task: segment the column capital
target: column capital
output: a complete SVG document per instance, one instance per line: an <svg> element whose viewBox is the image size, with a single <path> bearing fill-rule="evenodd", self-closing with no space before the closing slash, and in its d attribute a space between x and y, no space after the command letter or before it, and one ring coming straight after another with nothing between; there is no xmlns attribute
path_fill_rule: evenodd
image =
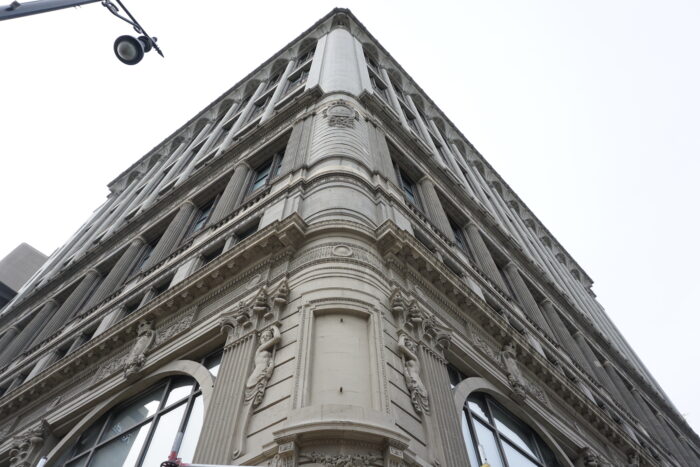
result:
<svg viewBox="0 0 700 467"><path fill-rule="evenodd" d="M504 265L504 269L510 272L514 271L513 270L519 273L519 269L516 264L512 261L509 261Z"/></svg>
<svg viewBox="0 0 700 467"><path fill-rule="evenodd" d="M188 205L190 205L195 208L197 208L198 207L196 203L193 200L189 199L187 200L186 200L182 203L181 204L178 209L180 209Z"/></svg>
<svg viewBox="0 0 700 467"><path fill-rule="evenodd" d="M135 237L132 240L129 246L139 243L142 245L148 243L148 242L145 237L141 234L140 234Z"/></svg>
<svg viewBox="0 0 700 467"><path fill-rule="evenodd" d="M249 164L247 160L238 160L234 165L234 170L236 170L240 167L244 167L250 170L252 170L252 168L250 164Z"/></svg>

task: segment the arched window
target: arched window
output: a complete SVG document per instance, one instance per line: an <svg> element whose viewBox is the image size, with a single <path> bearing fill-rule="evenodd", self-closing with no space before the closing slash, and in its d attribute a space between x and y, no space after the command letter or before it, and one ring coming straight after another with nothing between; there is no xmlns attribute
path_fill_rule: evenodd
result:
<svg viewBox="0 0 700 467"><path fill-rule="evenodd" d="M488 395L476 392L469 396L463 410L462 419L462 429L471 464L475 466L489 465L491 467L560 467L553 452L531 428L513 415L501 405Z"/></svg>
<svg viewBox="0 0 700 467"><path fill-rule="evenodd" d="M200 389L193 378L181 376L166 379L143 393L111 409L83 433L73 447L67 450L57 465L63 467L122 467L157 466L166 459L179 432L184 432L178 457L182 458L184 462L191 462L201 429L203 420L203 401Z"/></svg>

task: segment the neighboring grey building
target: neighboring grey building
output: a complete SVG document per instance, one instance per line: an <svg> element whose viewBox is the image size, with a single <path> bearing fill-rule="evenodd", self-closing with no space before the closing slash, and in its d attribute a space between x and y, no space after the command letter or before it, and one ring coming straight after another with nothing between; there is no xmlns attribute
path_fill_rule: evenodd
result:
<svg viewBox="0 0 700 467"><path fill-rule="evenodd" d="M592 280L461 133L349 11L336 8L109 183L110 197L62 248L57 250L0 316L0 467L32 466L45 457L49 466L154 466L165 460L178 433L183 434L178 456L190 463L278 466L657 466L700 466L700 441L608 318L591 289Z"/></svg>
<svg viewBox="0 0 700 467"><path fill-rule="evenodd" d="M47 257L42 253L26 243L22 243L0 260L0 310L15 296L20 289L41 266L46 261Z"/></svg>

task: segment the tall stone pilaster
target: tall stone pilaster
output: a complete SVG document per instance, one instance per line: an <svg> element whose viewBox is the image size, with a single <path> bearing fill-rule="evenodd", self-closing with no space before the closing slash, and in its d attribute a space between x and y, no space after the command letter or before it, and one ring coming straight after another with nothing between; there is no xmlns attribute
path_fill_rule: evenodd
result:
<svg viewBox="0 0 700 467"><path fill-rule="evenodd" d="M433 182L428 177L424 177L420 182L422 200L424 203L425 213L437 228L448 238L454 241L454 236L449 221L436 192Z"/></svg>
<svg viewBox="0 0 700 467"><path fill-rule="evenodd" d="M236 323L225 321L223 327L228 336L223 352L220 369L216 379L210 404L203 423L200 440L195 453L194 462L209 464L220 464L225 465L232 464L236 429L243 422L244 400L246 382L255 350L256 338L256 330L249 321L243 321Z"/></svg>
<svg viewBox="0 0 700 467"><path fill-rule="evenodd" d="M521 304L529 318L533 320L544 332L552 337L553 333L545 319L539 307L516 266L513 262L509 262L505 267L505 273L511 284L514 292L520 304Z"/></svg>
<svg viewBox="0 0 700 467"><path fill-rule="evenodd" d="M618 401L622 401L622 396L617 389L610 378L583 335L578 329L572 334L575 340L590 363L595 375L602 386L607 390L609 394L616 398Z"/></svg>
<svg viewBox="0 0 700 467"><path fill-rule="evenodd" d="M164 232L148 258L141 268L145 270L157 264L171 253L174 248L181 240L190 223L192 215L197 210L196 206L193 202L189 200L182 204Z"/></svg>
<svg viewBox="0 0 700 467"><path fill-rule="evenodd" d="M47 302L31 317L29 321L24 327L13 339L4 345L0 345L0 367L7 364L21 352L34 337L44 323L51 318L52 314L58 309L59 305L56 300L52 299ZM9 330L4 337L10 335L11 330Z"/></svg>
<svg viewBox="0 0 700 467"><path fill-rule="evenodd" d="M483 271L502 291L507 292L508 289L502 278L500 273L482 237L478 227L474 223L469 223L466 227L467 236L472 247L477 260Z"/></svg>
<svg viewBox="0 0 700 467"><path fill-rule="evenodd" d="M227 216L233 212L237 206L245 188L248 176L252 169L246 162L241 162L236 165L233 173L224 191L214 209L209 224L214 224Z"/></svg>
<svg viewBox="0 0 700 467"><path fill-rule="evenodd" d="M134 239L117 261L105 278L85 304L83 308L86 310L99 303L116 290L129 272L146 241L140 236Z"/></svg>
<svg viewBox="0 0 700 467"><path fill-rule="evenodd" d="M43 328L36 336L29 345L34 345L42 341L53 334L63 326L74 312L90 291L101 276L99 272L95 269L90 269L82 280L50 318L47 317L46 325Z"/></svg>

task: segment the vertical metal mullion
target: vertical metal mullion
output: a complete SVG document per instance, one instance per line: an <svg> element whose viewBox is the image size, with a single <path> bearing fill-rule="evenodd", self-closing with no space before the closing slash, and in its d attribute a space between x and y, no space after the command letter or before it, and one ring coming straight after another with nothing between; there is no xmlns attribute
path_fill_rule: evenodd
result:
<svg viewBox="0 0 700 467"><path fill-rule="evenodd" d="M152 418L152 423L136 462L137 467L141 465L143 461L159 421L164 408L165 401L167 400L171 385L174 378L170 377L166 382L164 390L162 394L158 409Z"/></svg>
<svg viewBox="0 0 700 467"><path fill-rule="evenodd" d="M470 433L469 433L472 443L472 445L476 453L477 457L477 461L481 463L483 460L481 457L481 453L479 449L478 436L476 432L472 416L467 404L466 403L462 411L466 413L468 426Z"/></svg>
<svg viewBox="0 0 700 467"><path fill-rule="evenodd" d="M487 409L487 415L494 431L495 437L497 443L497 447L504 463L505 467L509 467L509 463L507 457L503 448L503 442L501 438L501 435L497 427L493 413L492 404L488 397L483 397L486 403Z"/></svg>

